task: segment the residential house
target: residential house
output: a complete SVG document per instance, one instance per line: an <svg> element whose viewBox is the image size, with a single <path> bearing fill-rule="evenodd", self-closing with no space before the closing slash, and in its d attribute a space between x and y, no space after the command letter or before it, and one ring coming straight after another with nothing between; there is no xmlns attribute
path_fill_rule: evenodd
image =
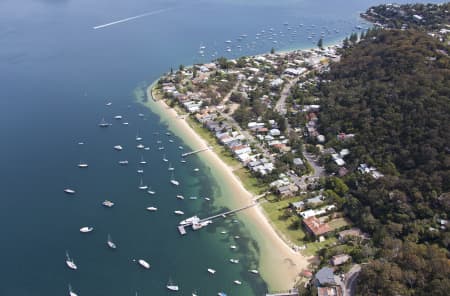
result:
<svg viewBox="0 0 450 296"><path fill-rule="evenodd" d="M326 223L321 222L319 219L314 216L302 220L304 225L305 225L306 230L314 236L317 237L324 235L330 232L331 230L330 226Z"/></svg>
<svg viewBox="0 0 450 296"><path fill-rule="evenodd" d="M338 254L340 255L336 255L331 258L331 264L334 266L338 266L343 264L347 262L347 261L351 259L351 257L349 255L345 254Z"/></svg>

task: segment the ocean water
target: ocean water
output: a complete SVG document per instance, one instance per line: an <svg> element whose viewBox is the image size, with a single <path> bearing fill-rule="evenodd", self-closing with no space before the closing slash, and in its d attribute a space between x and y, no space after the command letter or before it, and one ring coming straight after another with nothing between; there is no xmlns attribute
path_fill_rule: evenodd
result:
<svg viewBox="0 0 450 296"><path fill-rule="evenodd" d="M356 29L356 25L368 26L357 15L368 6L387 1L357 0L337 1L283 0L279 1L195 0L124 0L1 0L0 5L0 223L3 227L0 242L0 295L8 296L35 295L64 295L69 283L79 295L157 295L169 295L165 287L170 278L181 286L180 295L188 295L195 289L202 295L216 295L220 290L232 295L263 295L269 286L261 277L250 275L248 269L257 268L259 255L257 243L249 230L237 219L220 220L203 230L180 237L175 226L181 218L173 214L173 210L183 210L187 215L217 213L223 209L224 203L220 181L214 179L208 167L195 156L189 157L187 163L180 163L181 146L190 151L177 135L166 136L167 128L157 116L136 102L135 91L150 83L172 67L208 61L218 56L234 57L267 52L273 47L277 50L314 47L323 31L325 43L334 43ZM157 193L152 196L137 189L141 178L136 172L142 157L147 161L142 178ZM182 184L177 188L169 184L168 163L161 160L165 156L175 168L175 176ZM73 272L64 265L67 250L80 268ZM92 28L145 13L150 15L97 29ZM114 252L106 247L106 234L110 234L119 247ZM150 270L143 270L133 259L146 259L152 266ZM105 198L114 201L117 205L109 210L100 205ZM136 149L138 132L149 151ZM114 125L102 130L97 125L103 117ZM81 234L78 228L89 225L95 228L91 234ZM75 167L80 160L89 162L89 168L84 170ZM62 192L68 186L78 191L73 197ZM149 206L158 206L158 211L152 214L144 209ZM229 264L229 258L240 258L241 264ZM213 277L205 271L210 266L218 273ZM131 163L121 168L117 162L126 159ZM113 145L123 145L124 151L114 151ZM182 193L186 198L183 202L175 198ZM123 115L122 121L114 120L114 115ZM233 284L234 279L244 283L239 286ZM236 251L229 248L232 243L238 246ZM198 196L198 200L190 200L189 196ZM211 197L210 203L201 197Z"/></svg>

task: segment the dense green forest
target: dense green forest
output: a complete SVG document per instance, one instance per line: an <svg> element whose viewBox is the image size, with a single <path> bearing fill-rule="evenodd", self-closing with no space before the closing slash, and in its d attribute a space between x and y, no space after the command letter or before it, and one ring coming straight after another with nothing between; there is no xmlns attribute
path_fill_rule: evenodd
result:
<svg viewBox="0 0 450 296"><path fill-rule="evenodd" d="M445 27L445 24L450 24L450 2L439 4L419 4L421 3L398 5L388 4L371 7L364 13L361 16L373 22L377 22L384 25L385 27L399 29L406 25L409 28L426 31L435 31Z"/></svg>
<svg viewBox="0 0 450 296"><path fill-rule="evenodd" d="M350 189L345 199L344 208L349 217L365 231L369 232L378 251L363 268L358 285L358 295L448 295L450 288L450 263L448 250L450 246L450 224L444 225L450 214L450 67L449 48L443 43L418 31L382 30L370 30L361 41L344 49L341 62L331 65L331 70L322 77L324 82L318 86L322 96L322 110L319 116L322 131L328 139L335 139L340 132L357 134L351 142L328 141L328 145L337 148L349 148L351 153L346 159L348 168L355 172L342 178ZM358 173L356 169L362 162L376 167L386 176L378 179Z"/></svg>

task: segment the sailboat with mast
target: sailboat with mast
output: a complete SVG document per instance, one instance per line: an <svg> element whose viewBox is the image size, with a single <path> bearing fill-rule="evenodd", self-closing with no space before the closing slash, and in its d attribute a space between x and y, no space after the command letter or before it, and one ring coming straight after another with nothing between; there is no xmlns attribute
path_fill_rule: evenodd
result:
<svg viewBox="0 0 450 296"><path fill-rule="evenodd" d="M99 127L105 128L110 126L111 124L106 122L104 118L102 118L101 122L97 125L99 125Z"/></svg>
<svg viewBox="0 0 450 296"><path fill-rule="evenodd" d="M79 295L75 293L72 288L70 284L68 285L69 295L70 296L77 296Z"/></svg>
<svg viewBox="0 0 450 296"><path fill-rule="evenodd" d="M148 188L148 186L143 183L143 179L141 177L140 182L140 184L138 188L141 190L147 190Z"/></svg>
<svg viewBox="0 0 450 296"><path fill-rule="evenodd" d="M69 268L73 270L77 270L77 266L72 258L70 258L69 253L70 252L66 251L66 264Z"/></svg>
<svg viewBox="0 0 450 296"><path fill-rule="evenodd" d="M174 174L172 171L172 177L171 175L170 183L176 186L179 186L180 183L174 178Z"/></svg>
<svg viewBox="0 0 450 296"><path fill-rule="evenodd" d="M111 234L108 234L107 239L107 243L108 247L112 249L116 249L117 247L117 246L113 241L110 235Z"/></svg>

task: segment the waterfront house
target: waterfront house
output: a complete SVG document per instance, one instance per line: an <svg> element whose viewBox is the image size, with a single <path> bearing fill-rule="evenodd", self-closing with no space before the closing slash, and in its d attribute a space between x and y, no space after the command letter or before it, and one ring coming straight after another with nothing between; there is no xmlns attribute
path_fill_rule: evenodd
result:
<svg viewBox="0 0 450 296"><path fill-rule="evenodd" d="M303 223L307 231L315 237L318 237L325 234L329 233L331 230L330 226L326 223L321 222L317 217L313 216L311 216L311 217L303 219Z"/></svg>

